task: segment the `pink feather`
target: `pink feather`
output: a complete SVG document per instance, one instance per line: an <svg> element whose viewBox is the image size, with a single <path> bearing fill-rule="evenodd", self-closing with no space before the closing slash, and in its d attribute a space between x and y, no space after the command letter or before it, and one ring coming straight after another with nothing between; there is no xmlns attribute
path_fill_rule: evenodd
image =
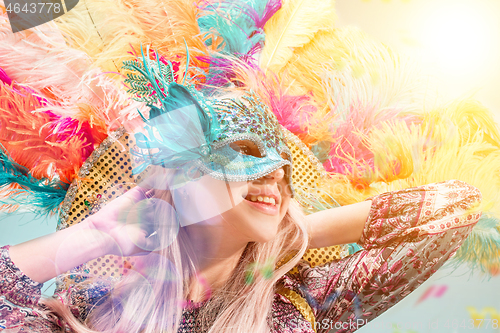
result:
<svg viewBox="0 0 500 333"><path fill-rule="evenodd" d="M28 168L35 178L52 178L57 175L64 182L71 182L84 161L94 149L95 140L89 130L89 124L60 116L46 111L35 111L41 107L41 102L27 88L7 86L2 82L0 86L0 129L0 142L10 154L14 161Z"/></svg>
<svg viewBox="0 0 500 333"><path fill-rule="evenodd" d="M373 174L374 168L374 155L364 143L363 138L367 136L373 128L377 128L379 124L386 121L399 119L409 124L421 121L416 116L403 114L400 109L386 109L384 112L376 113L379 108L375 106L361 106L352 104L345 120L341 121L337 121L333 135L333 141L330 147L329 158L324 164L326 171L347 175L352 182L358 185L364 186L368 186L374 179L366 179L367 175ZM397 175L399 171L397 164L394 171L394 175Z"/></svg>
<svg viewBox="0 0 500 333"><path fill-rule="evenodd" d="M0 45L0 66L4 71L4 76L30 89L33 94L46 101L50 100L52 113L65 117L69 117L82 121L87 121L90 125L93 136L103 138L121 125L119 119L128 118L123 109L135 113L135 109L128 108L132 103L118 82L114 81L98 69L92 67L91 59L83 52L70 48L64 40L60 32L52 22L39 27L15 34L5 34ZM0 36L6 29L5 24L0 24ZM0 14L0 19L5 19L6 14Z"/></svg>

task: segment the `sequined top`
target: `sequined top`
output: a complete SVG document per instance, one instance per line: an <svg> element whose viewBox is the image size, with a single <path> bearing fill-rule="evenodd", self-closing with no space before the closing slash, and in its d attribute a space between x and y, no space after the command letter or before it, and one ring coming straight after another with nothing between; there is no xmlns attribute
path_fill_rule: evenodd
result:
<svg viewBox="0 0 500 333"><path fill-rule="evenodd" d="M299 263L297 273L285 275L280 281L293 294L307 300L306 306L312 310L315 318L315 328L305 317L303 308L294 305L293 298L277 292L274 297L270 322L271 332L294 333L330 332L352 332L378 316L406 296L426 280L454 254L480 217L480 213L469 210L481 200L481 194L476 188L459 181L449 181L398 191L385 193L372 198L372 206L359 243L365 249L345 258L312 268L304 261ZM0 328L7 328L6 332L33 332L42 333L51 332L58 327L56 319L44 317L38 302L42 285L33 281L21 272L10 259L7 246L0 249ZM92 288L70 291L69 296L75 316L82 318L86 316L87 306L94 303L108 291L105 287L97 285ZM199 332L196 319L200 306L188 306L184 312L179 332Z"/></svg>

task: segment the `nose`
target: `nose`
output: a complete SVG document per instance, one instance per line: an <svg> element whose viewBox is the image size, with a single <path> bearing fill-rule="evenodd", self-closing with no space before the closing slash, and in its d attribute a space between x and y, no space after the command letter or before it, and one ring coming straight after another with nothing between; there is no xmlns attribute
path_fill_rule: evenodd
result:
<svg viewBox="0 0 500 333"><path fill-rule="evenodd" d="M272 179L278 182L284 177L285 173L285 172L282 166L281 168L275 170L271 172L263 177L265 179Z"/></svg>

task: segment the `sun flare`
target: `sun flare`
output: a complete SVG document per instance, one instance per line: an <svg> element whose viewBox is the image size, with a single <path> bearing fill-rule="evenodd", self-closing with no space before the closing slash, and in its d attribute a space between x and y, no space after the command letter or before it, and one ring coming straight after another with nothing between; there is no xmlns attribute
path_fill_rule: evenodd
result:
<svg viewBox="0 0 500 333"><path fill-rule="evenodd" d="M442 70L452 72L457 71L468 72L475 72L485 68L491 61L491 57L497 50L497 45L492 43L496 29L490 13L476 3L468 2L466 3L456 3L452 5L434 6L428 11L424 27L421 31L421 41L428 53Z"/></svg>

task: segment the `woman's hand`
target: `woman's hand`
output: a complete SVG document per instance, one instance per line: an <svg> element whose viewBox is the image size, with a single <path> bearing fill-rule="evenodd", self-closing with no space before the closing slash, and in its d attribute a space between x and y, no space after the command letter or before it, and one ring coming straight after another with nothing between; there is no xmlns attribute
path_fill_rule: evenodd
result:
<svg viewBox="0 0 500 333"><path fill-rule="evenodd" d="M155 233L154 226L154 202L148 198L153 194L152 190L147 191L137 186L121 196L108 203L95 214L88 217L88 221L90 228L99 231L101 234L99 241L105 253L123 256L128 256L146 254L154 250L157 246L158 240Z"/></svg>

